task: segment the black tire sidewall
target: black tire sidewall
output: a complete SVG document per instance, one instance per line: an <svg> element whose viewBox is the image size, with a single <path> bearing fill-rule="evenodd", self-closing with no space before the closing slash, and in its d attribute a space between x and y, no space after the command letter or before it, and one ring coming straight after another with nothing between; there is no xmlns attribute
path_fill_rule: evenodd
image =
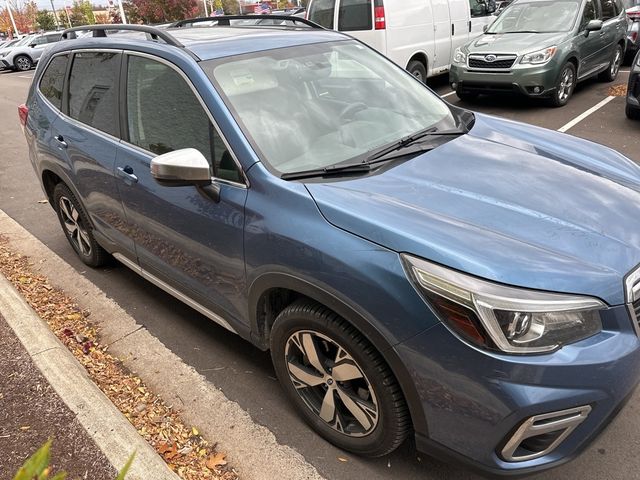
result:
<svg viewBox="0 0 640 480"><path fill-rule="evenodd" d="M407 71L413 76L417 79L420 80L415 76L414 72L419 72L423 78L421 81L426 84L427 76L427 71L424 65L420 62L416 60L412 60L407 66Z"/></svg>
<svg viewBox="0 0 640 480"><path fill-rule="evenodd" d="M362 347L349 333L349 329L340 328L344 321L319 305L310 312L305 309L300 309L292 313L288 306L278 317L271 333L271 355L276 374L286 394L309 425L330 442L345 450L367 456L380 456L391 450L387 444L397 428L392 412L393 400L380 375L372 361L371 352L376 352L369 346L369 355ZM366 436L354 438L341 434L330 427L309 408L299 396L289 377L285 361L285 348L288 338L295 332L301 330L314 330L327 336L344 348L355 360L369 381L378 401L379 411L378 423L373 432ZM324 313L318 316L319 311Z"/></svg>
<svg viewBox="0 0 640 480"><path fill-rule="evenodd" d="M104 264L104 255L101 247L94 238L90 223L84 209L70 189L61 182L55 187L53 196L54 208L58 217L61 227L68 241L78 256L86 265L94 267ZM71 201L78 212L91 244L91 251L90 255L86 255L81 252L74 243L64 225L64 220L60 211L59 202L63 196Z"/></svg>
<svg viewBox="0 0 640 480"><path fill-rule="evenodd" d="M552 98L552 102L554 106L559 107L565 106L569 101L572 97L575 90L577 79L577 75L575 66L571 62L567 62L562 68L558 79L556 83L556 90ZM564 75L564 73L567 68L571 69L573 76L573 85L569 94L565 101L560 101L558 92L560 84Z"/></svg>

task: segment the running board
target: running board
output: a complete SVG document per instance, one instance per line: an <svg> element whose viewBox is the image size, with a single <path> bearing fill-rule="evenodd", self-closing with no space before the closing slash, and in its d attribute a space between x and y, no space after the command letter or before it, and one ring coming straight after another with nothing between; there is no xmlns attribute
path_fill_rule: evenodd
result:
<svg viewBox="0 0 640 480"><path fill-rule="evenodd" d="M189 306L226 329L236 334L237 333L226 320L176 289L147 271L120 253L112 253L113 257L142 277Z"/></svg>

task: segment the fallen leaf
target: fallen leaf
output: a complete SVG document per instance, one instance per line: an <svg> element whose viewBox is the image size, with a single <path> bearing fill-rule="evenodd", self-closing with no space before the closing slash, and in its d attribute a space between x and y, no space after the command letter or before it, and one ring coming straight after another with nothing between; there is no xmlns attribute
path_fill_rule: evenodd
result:
<svg viewBox="0 0 640 480"><path fill-rule="evenodd" d="M39 200L37 203L41 204L45 204L49 203L48 200L44 199L43 200Z"/></svg>
<svg viewBox="0 0 640 480"><path fill-rule="evenodd" d="M216 470L220 466L226 465L225 454L221 453L217 453L215 454L211 454L207 459L206 463L206 467L212 470Z"/></svg>
<svg viewBox="0 0 640 480"><path fill-rule="evenodd" d="M194 427L192 427L192 434L193 436L197 436L199 435L199 431Z"/></svg>
<svg viewBox="0 0 640 480"><path fill-rule="evenodd" d="M343 462L348 462L348 459L344 457L337 457L339 461L345 463Z"/></svg>
<svg viewBox="0 0 640 480"><path fill-rule="evenodd" d="M32 427L30 426L22 426L21 425L20 430L25 431L29 430Z"/></svg>

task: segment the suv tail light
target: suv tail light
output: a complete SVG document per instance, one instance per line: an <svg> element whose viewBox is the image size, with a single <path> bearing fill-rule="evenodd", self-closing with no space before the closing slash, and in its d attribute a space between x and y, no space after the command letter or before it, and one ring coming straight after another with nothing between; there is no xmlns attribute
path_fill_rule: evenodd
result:
<svg viewBox="0 0 640 480"><path fill-rule="evenodd" d="M18 113L21 125L24 127L26 126L29 111L28 107L24 104L21 104L18 108Z"/></svg>
<svg viewBox="0 0 640 480"><path fill-rule="evenodd" d="M375 30L382 30L386 29L386 24L385 11L382 0L376 0L374 10Z"/></svg>

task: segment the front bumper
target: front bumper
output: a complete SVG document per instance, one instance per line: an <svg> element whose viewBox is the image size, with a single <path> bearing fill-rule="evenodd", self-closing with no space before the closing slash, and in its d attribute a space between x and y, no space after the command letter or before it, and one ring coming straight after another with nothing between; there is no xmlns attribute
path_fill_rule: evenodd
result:
<svg viewBox="0 0 640 480"><path fill-rule="evenodd" d="M562 464L580 453L610 421L625 403L640 380L640 342L634 330L626 306L611 307L603 313L603 331L599 334L550 354L531 356L503 355L481 351L464 343L441 324L397 346L396 350L412 373L427 422L427 431L416 431L416 441L420 450L446 457L493 475L519 475L547 469ZM589 414L553 451L534 459L522 461L505 461L501 456L501 450L524 421L534 416L583 406L591 407Z"/></svg>
<svg viewBox="0 0 640 480"><path fill-rule="evenodd" d="M482 93L497 93L501 92L522 94L532 97L544 97L554 93L559 73L558 63L552 61L542 66L522 66L516 63L515 67L508 71L493 71L469 69L466 65L453 64L450 73L450 83L456 85L455 91L468 91Z"/></svg>
<svg viewBox="0 0 640 480"><path fill-rule="evenodd" d="M12 68L12 66L8 61L4 59L0 59L0 68L4 69L8 69Z"/></svg>

